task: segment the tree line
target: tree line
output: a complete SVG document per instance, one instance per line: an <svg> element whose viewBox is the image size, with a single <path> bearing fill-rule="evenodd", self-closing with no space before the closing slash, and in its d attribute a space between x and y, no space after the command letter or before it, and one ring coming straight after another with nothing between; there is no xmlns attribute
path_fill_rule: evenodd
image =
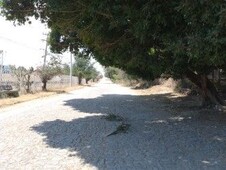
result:
<svg viewBox="0 0 226 170"><path fill-rule="evenodd" d="M216 104L225 105L216 87L213 82L209 80L208 76L213 70L218 69L225 70L226 66L226 6L224 0L202 0L190 1L186 0L162 1L148 0L132 1L92 0L83 1L79 0L64 1L60 0L34 0L30 1L18 0L3 0L1 13L9 20L22 24L29 22L29 17L33 16L43 22L47 23L51 31L51 49L55 52L62 52L68 49L74 53L78 53L81 48L85 50L87 54L92 54L96 60L105 66L114 66L126 71L127 73L141 77L148 80L160 77L163 74L169 75L176 78L181 78L185 77L192 81L199 89L202 95L204 104L212 103Z"/></svg>
<svg viewBox="0 0 226 170"><path fill-rule="evenodd" d="M67 64L62 64L60 57L55 56L51 56L50 60L44 65L46 66L38 66L35 70L32 66L28 69L22 66L17 67L12 65L10 67L10 71L13 76L15 76L16 80L16 85L19 91L20 90L25 89L27 93L31 93L31 87L34 82L33 81L31 77L35 72L40 79L42 83L42 89L43 91L47 91L47 85L48 81L52 79L54 76L61 75L69 75L70 73L70 66ZM82 83L82 79L85 79L87 84L89 80L96 81L100 80L101 74L93 65L95 65L87 58L82 58L82 54L79 55L81 56L74 56L75 62L72 66L72 76L74 76L78 77L78 84L81 85Z"/></svg>

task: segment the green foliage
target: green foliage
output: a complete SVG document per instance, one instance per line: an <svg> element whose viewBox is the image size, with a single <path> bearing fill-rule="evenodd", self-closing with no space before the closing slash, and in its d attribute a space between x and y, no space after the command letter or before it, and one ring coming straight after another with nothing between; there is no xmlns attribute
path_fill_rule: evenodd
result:
<svg viewBox="0 0 226 170"><path fill-rule="evenodd" d="M0 99L14 97L19 97L19 92L17 90L13 90L11 91L0 91Z"/></svg>
<svg viewBox="0 0 226 170"><path fill-rule="evenodd" d="M121 70L117 68L113 67L108 67L106 68L105 69L105 76L109 78L113 81L115 81L117 76L119 75Z"/></svg>
<svg viewBox="0 0 226 170"><path fill-rule="evenodd" d="M8 20L12 20L23 24L32 16L39 18L43 21L47 22L52 31L51 36L51 42L52 50L59 52L69 49L77 55L79 47L85 49L87 54L92 53L96 60L105 66L113 66L121 69L125 71L129 74L136 75L148 80L160 77L162 73L179 78L186 76L192 79L200 88L202 83L198 78L205 76L216 68L225 69L226 63L226 10L225 1L221 0L216 1L212 0L206 1L202 0L198 1L177 0L164 2L151 0L133 1L88 0L84 1L78 0L65 1L61 0L4 0L2 13Z"/></svg>
<svg viewBox="0 0 226 170"><path fill-rule="evenodd" d="M138 78L137 76L133 76L126 73L122 70L114 67L106 67L105 70L105 76L111 79L113 82L118 83L119 83L130 86L135 84L139 82Z"/></svg>
<svg viewBox="0 0 226 170"><path fill-rule="evenodd" d="M83 53L79 53L76 57L75 55L75 62L73 66L73 75L78 77L79 79L79 84L81 84L81 79L84 78L86 79L86 83L88 83L88 81L92 79L96 79L100 74L93 65L95 64L93 63L91 63L90 59L86 57L85 57Z"/></svg>

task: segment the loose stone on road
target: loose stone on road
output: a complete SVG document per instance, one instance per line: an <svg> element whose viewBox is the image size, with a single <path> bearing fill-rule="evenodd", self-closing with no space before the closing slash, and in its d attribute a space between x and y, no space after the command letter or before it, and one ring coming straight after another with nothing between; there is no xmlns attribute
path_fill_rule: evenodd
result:
<svg viewBox="0 0 226 170"><path fill-rule="evenodd" d="M226 123L217 119L205 119L199 114L189 114L184 112L176 113L166 109L167 103L163 103L163 99L168 97L169 93L150 96L138 95L135 90L116 85L105 79L97 84L65 94L35 100L0 109L0 170L33 169L37 170L74 169L126 170L161 169L226 169ZM127 133L120 133L106 137L116 130L123 123L128 124ZM109 121L102 118L110 114L122 117L124 121Z"/></svg>

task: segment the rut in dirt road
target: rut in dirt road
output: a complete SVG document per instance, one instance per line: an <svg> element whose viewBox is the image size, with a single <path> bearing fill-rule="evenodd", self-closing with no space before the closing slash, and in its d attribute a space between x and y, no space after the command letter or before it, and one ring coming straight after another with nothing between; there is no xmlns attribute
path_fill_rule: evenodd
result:
<svg viewBox="0 0 226 170"><path fill-rule="evenodd" d="M181 110L176 112L170 110L165 100L173 94L168 93L148 96L143 96L137 95L135 90L113 84L108 80L102 80L100 83L66 94L36 100L20 104L6 108L0 110L0 169L64 169L86 169L127 170L174 169L226 169L226 123L221 115L209 113L207 116L203 113L190 112ZM124 124L129 125L125 132L107 136ZM176 104L180 105L180 99L175 99Z"/></svg>

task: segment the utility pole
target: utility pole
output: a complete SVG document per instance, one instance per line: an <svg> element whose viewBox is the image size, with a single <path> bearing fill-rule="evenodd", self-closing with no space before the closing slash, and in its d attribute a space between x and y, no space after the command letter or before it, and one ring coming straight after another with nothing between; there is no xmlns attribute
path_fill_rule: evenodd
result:
<svg viewBox="0 0 226 170"><path fill-rule="evenodd" d="M0 74L0 84L4 83L3 82L2 80L3 72L3 50L0 50L1 57L1 61Z"/></svg>
<svg viewBox="0 0 226 170"><path fill-rule="evenodd" d="M70 87L72 87L72 52L70 52Z"/></svg>
<svg viewBox="0 0 226 170"><path fill-rule="evenodd" d="M42 57L44 57L43 70L45 69L46 65L46 59L48 52L48 33L47 36L46 40L43 41L46 41L45 49L44 56Z"/></svg>

